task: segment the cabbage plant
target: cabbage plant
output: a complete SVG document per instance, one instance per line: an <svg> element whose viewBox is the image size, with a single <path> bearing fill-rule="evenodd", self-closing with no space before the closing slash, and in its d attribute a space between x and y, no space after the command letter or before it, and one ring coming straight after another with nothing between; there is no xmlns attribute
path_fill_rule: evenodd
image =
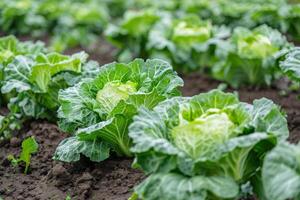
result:
<svg viewBox="0 0 300 200"><path fill-rule="evenodd" d="M13 61L16 56L20 55L29 56L33 58L35 58L39 53L43 53L47 52L46 48L44 47L44 43L40 42L33 43L29 41L24 42L20 42L18 39L11 35L9 36L1 37L0 40L0 77L1 83L0 85L2 85L2 81L4 80L4 71L7 65ZM9 97L0 95L5 98L1 98L2 103L7 103Z"/></svg>
<svg viewBox="0 0 300 200"><path fill-rule="evenodd" d="M90 61L91 62L86 63L87 55L83 52L71 56L67 56L56 53L40 54L36 56L27 56L19 55L14 58L12 62L7 65L4 69L4 78L1 89L1 93L7 95L8 99L8 103L9 113L1 118L0 140L9 138L14 131L19 129L24 121L31 119L47 119L53 122L56 118L56 112L59 106L58 101L58 92L59 90L73 85L83 78L93 77L98 71L98 63Z"/></svg>
<svg viewBox="0 0 300 200"><path fill-rule="evenodd" d="M267 155L264 161L262 172L262 178L265 195L267 200L281 200L292 199L296 200L300 199L300 143L296 145L285 142L280 144Z"/></svg>
<svg viewBox="0 0 300 200"><path fill-rule="evenodd" d="M254 177L259 176L263 158L265 154L280 141L285 140L289 134L285 115L281 112L279 107L270 100L263 98L255 101L251 104L240 102L236 94L228 93L216 90L190 97L174 97L159 104L152 110L144 107L140 109L129 128L129 135L133 141L133 146L131 150L136 156L133 166L143 170L150 176L136 188L133 197L150 200L159 198L168 200L201 199L225 199L237 197L241 191L239 187L249 183L255 189L256 181Z"/></svg>
<svg viewBox="0 0 300 200"><path fill-rule="evenodd" d="M89 158L90 160L99 162L109 157L110 149L120 156L131 156L130 148L131 146L131 141L128 135L128 126L131 124L133 116L137 113L137 109L142 106L151 109L160 102L170 97L180 95L178 88L183 85L183 81L176 73L168 63L158 59L144 61L139 58L127 64L119 63L113 63L105 65L101 68L99 74L93 80L83 81L72 87L60 91L58 99L60 104L58 116L60 119L59 125L62 130L72 134L72 136L62 141L57 148L54 155L54 159L68 162L80 160L80 153Z"/></svg>
<svg viewBox="0 0 300 200"><path fill-rule="evenodd" d="M130 10L125 13L123 19L119 23L115 24L110 24L107 28L105 32L106 38L114 45L120 49L117 56L119 61L124 62L128 62L134 58L138 57L147 58L146 49L146 44L149 32L155 23L159 20L161 16L155 10L149 9L139 10L138 11Z"/></svg>
<svg viewBox="0 0 300 200"><path fill-rule="evenodd" d="M277 31L267 26L264 25L251 30L241 27L236 28L232 36L225 42L219 44L218 51L219 61L212 69L212 75L217 79L225 81L234 87L238 87L242 85L269 85L280 76L278 62L283 51L292 45L287 42L286 38Z"/></svg>
<svg viewBox="0 0 300 200"><path fill-rule="evenodd" d="M214 27L209 20L201 20L197 15L188 15L178 19L168 16L163 18L154 26L150 32L146 48L150 57L156 57L163 58L172 62L178 70L187 71L196 70L205 67L212 66L216 60L215 53L215 48L219 41L229 36L230 32L229 30L223 27Z"/></svg>

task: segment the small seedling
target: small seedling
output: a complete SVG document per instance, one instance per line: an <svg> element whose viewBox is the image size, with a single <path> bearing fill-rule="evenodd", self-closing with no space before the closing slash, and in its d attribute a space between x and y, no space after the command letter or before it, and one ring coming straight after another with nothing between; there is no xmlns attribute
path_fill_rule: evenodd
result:
<svg viewBox="0 0 300 200"><path fill-rule="evenodd" d="M71 200L71 196L69 195L67 195L65 200Z"/></svg>
<svg viewBox="0 0 300 200"><path fill-rule="evenodd" d="M25 168L24 173L27 174L28 170L28 169L30 165L31 154L36 153L38 150L38 144L35 139L34 136L32 136L28 138L24 140L23 139L22 146L22 151L19 158L17 160L13 155L9 155L7 158L11 163L13 166L17 166L19 163L20 162L25 162Z"/></svg>
<svg viewBox="0 0 300 200"><path fill-rule="evenodd" d="M129 198L128 200L137 200L138 198L138 197L137 193L134 192Z"/></svg>

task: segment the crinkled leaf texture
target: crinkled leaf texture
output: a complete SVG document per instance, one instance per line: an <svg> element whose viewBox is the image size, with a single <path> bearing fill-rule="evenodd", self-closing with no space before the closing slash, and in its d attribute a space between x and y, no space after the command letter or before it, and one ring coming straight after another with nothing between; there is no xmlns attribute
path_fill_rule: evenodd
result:
<svg viewBox="0 0 300 200"><path fill-rule="evenodd" d="M34 67L33 65L31 69L30 80L31 82L36 84L42 92L47 92L48 86L49 83L52 77L57 74L64 71L69 71L77 73L81 73L81 63L85 62L87 57L87 53L82 52L78 54L74 54L73 56L67 56L56 53L51 53L47 55L41 54L36 57Z"/></svg>
<svg viewBox="0 0 300 200"><path fill-rule="evenodd" d="M42 53L46 52L46 48L45 50L44 45L42 42L31 43L33 42L22 42L18 41L18 39L11 35L10 36L2 37L0 39L0 64L6 65L13 60L14 57L18 55L29 55L33 57L34 57L40 53Z"/></svg>
<svg viewBox="0 0 300 200"><path fill-rule="evenodd" d="M157 59L147 60L137 59L127 64L117 63L113 63L105 65L101 68L98 75L95 79L83 81L75 86L60 91L59 96L59 101L61 105L59 110L60 128L65 131L74 134L77 141L93 141L96 139L107 143L117 154L131 156L129 149L131 145L131 141L128 135L128 127L132 121L132 117L136 114L139 107L143 106L151 109L160 102L170 97L180 95L178 88L184 84L182 80L167 62ZM54 158L65 161L75 161L75 159L66 159L59 156L67 151L71 151L70 148L66 150L61 146L65 143L61 143L56 152Z"/></svg>
<svg viewBox="0 0 300 200"><path fill-rule="evenodd" d="M283 72L284 73L291 79L296 81L300 81L300 47L295 47L289 51L284 60L280 63L280 67Z"/></svg>
<svg viewBox="0 0 300 200"><path fill-rule="evenodd" d="M210 177L200 176L188 177L175 173L161 173L151 175L143 182L137 187L135 191L139 198L143 200L156 200L160 199L169 200L205 200L209 197L214 197L217 199L227 199L237 197L239 189L238 186L232 179L225 177L214 176Z"/></svg>
<svg viewBox="0 0 300 200"><path fill-rule="evenodd" d="M10 35L11 36L1 37L0 40L0 77L1 83L0 83L2 86L2 81L4 80L6 75L4 71L7 65L13 62L14 58L19 55L27 56L33 58L35 58L38 54L47 52L46 51L46 50L43 43L41 42L34 42L36 43L28 42L21 42L17 40L14 36ZM1 95L1 103L7 104L9 100L10 95Z"/></svg>
<svg viewBox="0 0 300 200"><path fill-rule="evenodd" d="M57 110L59 106L58 101L58 94L59 90L73 85L84 79L95 77L99 69L97 62L92 61L85 63L87 56L88 55L83 52L70 56L66 56L55 53L45 54L41 54L34 56L29 56L17 55L4 69L4 80L2 83L1 91L9 100L8 105L10 112L5 118L8 124L5 124L0 131L5 138L9 138L12 134L12 132L19 129L23 122L31 118L39 119L46 118L52 121L56 120Z"/></svg>
<svg viewBox="0 0 300 200"><path fill-rule="evenodd" d="M212 73L215 78L221 80L228 82L231 85L236 88L242 85L269 85L281 75L279 68L279 59L282 54L281 52L289 48L292 46L280 32L265 25L262 25L252 30L242 27L238 27L234 29L234 32L228 40L218 43L218 47L216 53L219 59L215 66L212 69Z"/></svg>
<svg viewBox="0 0 300 200"><path fill-rule="evenodd" d="M16 112L20 112L29 117L42 118L46 117L47 109L51 113L55 113L58 106L57 95L58 97L58 91L71 85L75 82L74 78L79 76L81 72L86 70L84 65L82 71L81 69L82 63L84 63L87 55L83 52L70 56L66 56L55 53L46 54L39 54L36 58L32 58L25 56L17 56L4 70L4 81L1 89L2 93L12 95L9 104L10 110Z"/></svg>
<svg viewBox="0 0 300 200"><path fill-rule="evenodd" d="M290 144L284 141L275 148L265 157L263 166L262 171L262 178L265 195L268 200L284 200L289 199L300 200L300 142L298 145Z"/></svg>
<svg viewBox="0 0 300 200"><path fill-rule="evenodd" d="M66 162L77 161L80 159L80 154L82 154L90 158L91 161L99 162L109 157L109 151L110 149L108 145L102 141L95 139L92 141L80 141L75 137L70 137L68 138L67 138L62 141L57 149L54 159L61 160Z"/></svg>
<svg viewBox="0 0 300 200"><path fill-rule="evenodd" d="M185 175L206 174L228 176L237 181L244 181L254 174L256 170L260 168L261 157L279 141L286 139L288 135L287 121L278 107L272 101L265 99L255 100L253 105L240 102L235 94L228 93L224 93L218 90L212 90L212 91L195 96L191 98L179 97L172 98L161 103L152 111L146 108L140 109L139 114L134 117L134 121L129 128L129 135L133 141L132 152L137 155L133 166L141 168L147 173L170 172L176 170L180 170ZM176 145L171 131L182 122L199 120L200 116L210 114L217 111L224 113L229 117L235 128L228 132L229 137L222 142L216 143L213 137L208 137L204 140L195 143L195 140L185 143L194 151L200 151L200 156L195 157L181 145ZM213 133L218 127L209 126ZM199 137L201 137L202 129L194 129L199 132ZM190 133L186 133L186 140L188 141ZM196 148L197 145L202 146L202 148Z"/></svg>

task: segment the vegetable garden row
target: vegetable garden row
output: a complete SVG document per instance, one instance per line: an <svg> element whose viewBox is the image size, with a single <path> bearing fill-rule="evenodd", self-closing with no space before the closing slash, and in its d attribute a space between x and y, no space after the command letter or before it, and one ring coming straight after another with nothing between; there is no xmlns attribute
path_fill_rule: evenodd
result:
<svg viewBox="0 0 300 200"><path fill-rule="evenodd" d="M267 1L257 0L245 1L241 0L187 1L172 0L166 1L143 1L51 0L5 0L0 3L0 31L2 35L15 34L0 38L1 109L0 124L0 199L105 199L158 200L243 199L278 200L300 199L300 141L300 124L297 120L300 115L300 101L296 99L300 85L300 49L297 45L300 33L300 2L283 0ZM102 48L114 62L102 65L104 56L94 51L99 41ZM70 55L61 51L72 51L72 47L90 52L80 51ZM32 39L28 41L20 41L24 36ZM98 61L89 60L90 55Z"/></svg>

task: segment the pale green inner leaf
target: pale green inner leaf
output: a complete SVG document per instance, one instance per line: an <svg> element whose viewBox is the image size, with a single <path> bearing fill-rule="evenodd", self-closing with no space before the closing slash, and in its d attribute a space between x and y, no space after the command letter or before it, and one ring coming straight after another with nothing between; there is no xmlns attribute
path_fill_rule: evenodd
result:
<svg viewBox="0 0 300 200"><path fill-rule="evenodd" d="M194 43L199 43L207 41L211 36L211 28L212 28L210 23L203 24L203 26L194 26L196 25L191 26L191 25L184 21L183 21L179 23L178 23L174 30L173 39L175 42L180 43L184 43L188 45L190 45Z"/></svg>
<svg viewBox="0 0 300 200"><path fill-rule="evenodd" d="M244 55L247 57L262 59L272 55L273 54L279 50L277 47L273 46L269 38L263 35L259 34L253 34L255 35L247 36L249 37L239 39L237 43L237 46L239 54Z"/></svg>
<svg viewBox="0 0 300 200"><path fill-rule="evenodd" d="M119 81L113 81L105 84L103 88L97 92L96 100L100 103L105 112L110 113L117 105L121 100L127 100L131 94L135 93L137 90L137 83L136 83L129 81L125 82L127 83L123 83Z"/></svg>
<svg viewBox="0 0 300 200"><path fill-rule="evenodd" d="M184 151L192 157L197 158L208 155L214 152L218 146L222 144L228 140L231 136L236 126L229 118L227 114L223 112L219 109L214 108L212 109L208 109L204 114L197 118L192 121L187 121L182 118L180 124L172 130L172 134L173 140L176 146Z"/></svg>

